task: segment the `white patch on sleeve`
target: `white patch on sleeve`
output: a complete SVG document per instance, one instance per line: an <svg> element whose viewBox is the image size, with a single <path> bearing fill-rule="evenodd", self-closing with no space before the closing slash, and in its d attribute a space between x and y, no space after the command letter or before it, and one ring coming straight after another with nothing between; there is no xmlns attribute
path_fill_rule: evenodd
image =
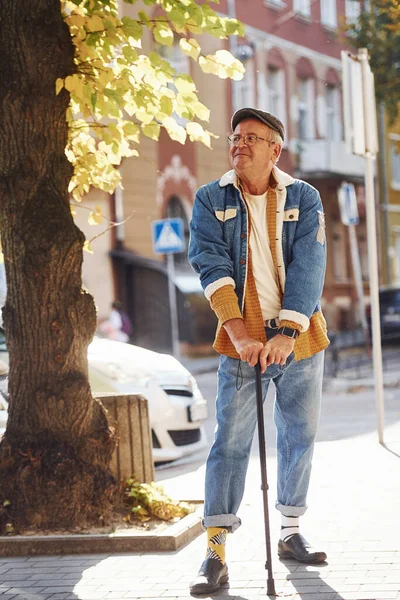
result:
<svg viewBox="0 0 400 600"><path fill-rule="evenodd" d="M323 212L322 211L318 211L318 220L319 226L317 234L317 241L323 246L325 242L325 227L326 229L325 220L325 216Z"/></svg>

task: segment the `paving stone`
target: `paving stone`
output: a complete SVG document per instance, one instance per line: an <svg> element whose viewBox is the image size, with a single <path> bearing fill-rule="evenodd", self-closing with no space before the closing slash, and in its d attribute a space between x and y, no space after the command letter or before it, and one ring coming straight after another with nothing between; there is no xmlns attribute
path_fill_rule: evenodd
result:
<svg viewBox="0 0 400 600"><path fill-rule="evenodd" d="M32 582L29 582L29 580L21 579L17 580L10 580L2 581L2 585L5 587L13 588L17 587L22 588L27 588L32 587Z"/></svg>
<svg viewBox="0 0 400 600"><path fill-rule="evenodd" d="M103 580L102 583L99 587L107 592L120 590L121 591L128 591L133 589L136 591L147 591L154 588L154 583L147 584L143 583L138 583L134 580L124 579L122 580L116 580L118 581L108 580L110 581ZM97 579L96 581L97 585L99 582Z"/></svg>
<svg viewBox="0 0 400 600"><path fill-rule="evenodd" d="M286 576L288 580L307 579L319 578L319 574L320 573L311 571L309 572L298 572L290 573Z"/></svg>
<svg viewBox="0 0 400 600"><path fill-rule="evenodd" d="M399 587L398 583L385 583L378 586L377 585L372 583L373 584L362 584L360 588L362 592L363 591L379 591L379 590L387 592L391 591L395 591L397 592L399 591Z"/></svg>
<svg viewBox="0 0 400 600"><path fill-rule="evenodd" d="M160 582L159 584L153 584L153 586L147 589L150 589L156 591L180 590L187 590L188 586L185 582L181 582L169 583Z"/></svg>
<svg viewBox="0 0 400 600"><path fill-rule="evenodd" d="M55 572L60 574L65 573L78 573L82 575L83 571L82 567L78 566L58 566Z"/></svg>
<svg viewBox="0 0 400 600"><path fill-rule="evenodd" d="M107 592L99 591L91 592L85 591L83 595L80 597L85 600L103 600L106 596Z"/></svg>
<svg viewBox="0 0 400 600"><path fill-rule="evenodd" d="M13 569L12 565L3 565L1 566L0 567L0 577L4 575L4 573L5 573L12 570Z"/></svg>
<svg viewBox="0 0 400 600"><path fill-rule="evenodd" d="M141 599L146 598L146 600L149 598L154 598L154 591L141 592L139 593L135 591L132 590L127 592L122 596L122 598L126 598ZM165 596L157 595L156 598L158 599ZM185 600L188 600L189 595L186 595Z"/></svg>
<svg viewBox="0 0 400 600"><path fill-rule="evenodd" d="M47 587L44 590L45 593L50 594L71 593L71 587L73 586L60 585L59 586Z"/></svg>

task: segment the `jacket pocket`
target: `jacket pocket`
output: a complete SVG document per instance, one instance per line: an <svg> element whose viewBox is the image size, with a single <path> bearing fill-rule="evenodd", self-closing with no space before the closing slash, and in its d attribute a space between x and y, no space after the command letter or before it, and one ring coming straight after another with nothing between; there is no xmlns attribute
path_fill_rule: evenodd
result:
<svg viewBox="0 0 400 600"><path fill-rule="evenodd" d="M299 219L299 209L297 208L291 208L293 209L288 209L284 211L283 221L286 222L294 221L298 221Z"/></svg>
<svg viewBox="0 0 400 600"><path fill-rule="evenodd" d="M224 211L225 210L215 210L215 214L216 218L222 222L226 222L228 220L236 217L237 213L237 209L235 208L229 208Z"/></svg>

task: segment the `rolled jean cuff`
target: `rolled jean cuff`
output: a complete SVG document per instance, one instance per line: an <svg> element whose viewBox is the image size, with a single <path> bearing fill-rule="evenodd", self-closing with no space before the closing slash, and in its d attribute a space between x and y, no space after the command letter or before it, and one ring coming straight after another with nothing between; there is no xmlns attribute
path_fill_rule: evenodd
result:
<svg viewBox="0 0 400 600"><path fill-rule="evenodd" d="M236 515L232 514L225 514L221 515L204 516L202 523L204 528L213 527L218 527L225 528L232 533L238 529L241 525L241 521Z"/></svg>
<svg viewBox="0 0 400 600"><path fill-rule="evenodd" d="M307 509L307 506L300 507L283 505L279 503L276 503L276 506L277 510L281 512L284 516L291 517L298 517L303 516Z"/></svg>

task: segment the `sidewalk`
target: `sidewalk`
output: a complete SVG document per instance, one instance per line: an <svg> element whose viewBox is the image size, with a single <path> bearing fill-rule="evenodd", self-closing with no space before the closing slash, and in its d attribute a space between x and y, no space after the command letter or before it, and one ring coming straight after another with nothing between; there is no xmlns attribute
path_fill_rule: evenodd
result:
<svg viewBox="0 0 400 600"><path fill-rule="evenodd" d="M329 389L325 392L320 431L316 447L308 511L302 520L302 531L310 541L326 550L329 559L326 564L314 566L301 565L291 561L280 562L275 554L280 524L280 515L274 508L276 481L276 461L271 421L271 401L266 408L268 469L271 530L274 573L277 597L292 600L400 600L400 388L395 386L395 372L385 390L386 417L385 448L377 442L374 390L357 382L361 388L352 393L339 389ZM14 558L0 560L0 599L29 600L116 600L130 598L138 600L189 600L188 585L196 573L204 555L206 540L204 534L176 553ZM262 501L256 440L250 463L245 495L240 514L244 525L233 535L228 537L227 556L230 573L230 584L214 597L223 600L266 600L266 580ZM202 500L203 494L204 466L196 470L164 481L166 491L178 498Z"/></svg>

